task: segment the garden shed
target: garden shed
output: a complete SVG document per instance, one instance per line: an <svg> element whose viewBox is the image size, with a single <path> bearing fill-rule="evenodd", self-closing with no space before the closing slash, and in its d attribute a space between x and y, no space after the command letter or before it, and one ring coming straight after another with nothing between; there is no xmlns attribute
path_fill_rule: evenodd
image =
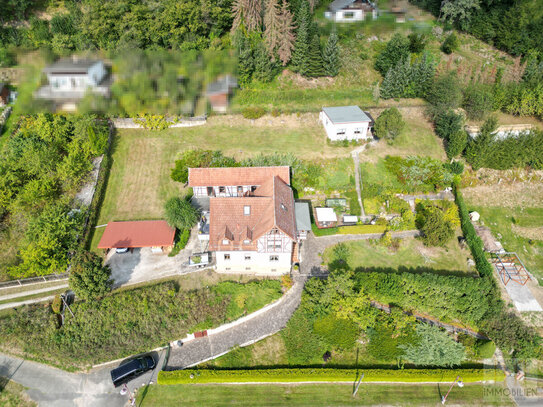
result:
<svg viewBox="0 0 543 407"><path fill-rule="evenodd" d="M316 221L317 227L322 228L333 227L337 225L337 216L333 208L321 208L315 208L316 217Z"/></svg>
<svg viewBox="0 0 543 407"><path fill-rule="evenodd" d="M97 247L100 249L125 248L138 248L149 247L163 251L170 251L174 244L175 229L169 226L166 221L158 220L152 221L134 221L112 222L108 223L101 239Z"/></svg>

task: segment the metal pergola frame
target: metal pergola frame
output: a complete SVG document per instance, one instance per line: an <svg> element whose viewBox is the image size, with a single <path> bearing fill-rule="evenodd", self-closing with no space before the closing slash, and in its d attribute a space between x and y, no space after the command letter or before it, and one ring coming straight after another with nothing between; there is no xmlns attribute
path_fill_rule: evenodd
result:
<svg viewBox="0 0 543 407"><path fill-rule="evenodd" d="M495 252L491 252L491 261L495 267L504 285L507 285L511 280L519 284L524 285L530 280L530 276L526 268L518 256L515 252L507 252L503 253Z"/></svg>

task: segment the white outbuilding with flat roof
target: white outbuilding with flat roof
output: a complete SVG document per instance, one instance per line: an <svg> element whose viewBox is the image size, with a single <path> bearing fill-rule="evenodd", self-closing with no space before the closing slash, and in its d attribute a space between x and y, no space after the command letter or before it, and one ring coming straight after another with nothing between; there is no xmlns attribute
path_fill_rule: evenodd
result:
<svg viewBox="0 0 543 407"><path fill-rule="evenodd" d="M323 107L319 117L325 129L329 139L334 141L341 140L358 140L371 138L368 129L372 122L371 118L357 106L343 106L341 107Z"/></svg>

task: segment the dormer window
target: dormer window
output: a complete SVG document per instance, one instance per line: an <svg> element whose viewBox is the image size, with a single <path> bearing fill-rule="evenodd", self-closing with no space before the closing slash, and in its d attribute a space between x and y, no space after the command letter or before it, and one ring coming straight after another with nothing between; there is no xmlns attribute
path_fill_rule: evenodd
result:
<svg viewBox="0 0 543 407"><path fill-rule="evenodd" d="M287 210L286 206L282 203L281 204L281 209L285 211Z"/></svg>
<svg viewBox="0 0 543 407"><path fill-rule="evenodd" d="M249 205L245 205L244 208L244 215L247 216L251 214L251 207Z"/></svg>
<svg viewBox="0 0 543 407"><path fill-rule="evenodd" d="M246 245L248 245L252 242L248 239L246 239L242 242Z"/></svg>
<svg viewBox="0 0 543 407"><path fill-rule="evenodd" d="M229 244L229 240L227 239L223 239L222 242L223 245L225 245Z"/></svg>

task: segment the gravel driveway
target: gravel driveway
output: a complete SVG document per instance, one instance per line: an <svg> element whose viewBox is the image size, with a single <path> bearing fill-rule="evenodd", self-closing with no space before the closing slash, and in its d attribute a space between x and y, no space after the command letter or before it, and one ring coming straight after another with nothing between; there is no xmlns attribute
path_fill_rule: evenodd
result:
<svg viewBox="0 0 543 407"><path fill-rule="evenodd" d="M135 249L131 252L123 253L117 253L112 249L106 258L106 263L112 268L112 277L114 281L114 287L127 284L133 284L158 279L164 277L189 273L197 270L196 268L186 266L190 255L193 253L202 251L197 235L197 230L193 229L191 232L191 236L187 245L178 255L171 257L163 253L152 253L151 248L145 248Z"/></svg>

